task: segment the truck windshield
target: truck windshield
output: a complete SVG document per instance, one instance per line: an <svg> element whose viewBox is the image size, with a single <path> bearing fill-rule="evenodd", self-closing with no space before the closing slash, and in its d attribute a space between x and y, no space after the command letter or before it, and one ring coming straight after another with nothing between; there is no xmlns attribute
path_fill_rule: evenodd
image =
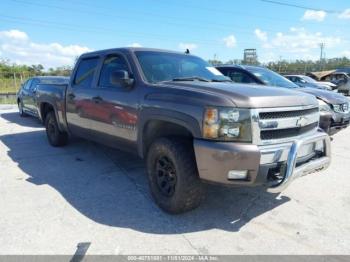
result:
<svg viewBox="0 0 350 262"><path fill-rule="evenodd" d="M183 54L149 51L136 51L135 54L141 66L144 75L149 83L155 83L169 81L193 81L216 82L231 82L231 80L226 77L208 63L200 58L191 55Z"/></svg>
<svg viewBox="0 0 350 262"><path fill-rule="evenodd" d="M246 69L256 76L258 78L263 81L266 85L281 87L288 88L299 88L299 86L295 84L286 78L268 69L260 67L247 67Z"/></svg>

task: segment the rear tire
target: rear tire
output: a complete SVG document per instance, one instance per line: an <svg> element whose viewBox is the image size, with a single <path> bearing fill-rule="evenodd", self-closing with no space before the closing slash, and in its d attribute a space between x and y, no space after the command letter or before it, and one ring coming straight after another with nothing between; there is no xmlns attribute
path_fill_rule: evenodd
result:
<svg viewBox="0 0 350 262"><path fill-rule="evenodd" d="M193 209L199 206L204 196L204 187L199 177L198 173L192 144L188 141L186 141L176 138L159 138L151 145L147 155L147 166L149 186L153 197L158 206L166 212L174 214L182 213Z"/></svg>
<svg viewBox="0 0 350 262"><path fill-rule="evenodd" d="M28 116L27 115L23 110L23 102L22 101L18 101L18 103L19 115L22 117Z"/></svg>
<svg viewBox="0 0 350 262"><path fill-rule="evenodd" d="M45 118L45 123L46 131L49 143L54 147L58 147L66 145L68 141L68 134L65 132L61 132L58 127L57 121L55 115L53 111L49 112L48 112Z"/></svg>

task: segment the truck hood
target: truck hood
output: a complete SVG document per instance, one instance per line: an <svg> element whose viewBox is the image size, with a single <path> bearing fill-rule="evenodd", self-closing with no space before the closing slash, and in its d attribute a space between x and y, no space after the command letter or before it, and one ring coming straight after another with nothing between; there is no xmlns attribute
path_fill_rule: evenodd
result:
<svg viewBox="0 0 350 262"><path fill-rule="evenodd" d="M227 83L208 82L191 81L193 82L168 82L163 84L167 87L185 90L193 92L208 93L206 94L222 96L231 100L234 105L241 108L262 108L281 107L304 106L308 106L313 105L318 106L318 103L314 96L289 89L272 87L259 85Z"/></svg>
<svg viewBox="0 0 350 262"><path fill-rule="evenodd" d="M320 89L310 88L299 88L296 90L302 91L300 92L307 93L313 95L319 99L320 99L329 104L340 104L348 102L347 98L341 94L340 94L330 91Z"/></svg>

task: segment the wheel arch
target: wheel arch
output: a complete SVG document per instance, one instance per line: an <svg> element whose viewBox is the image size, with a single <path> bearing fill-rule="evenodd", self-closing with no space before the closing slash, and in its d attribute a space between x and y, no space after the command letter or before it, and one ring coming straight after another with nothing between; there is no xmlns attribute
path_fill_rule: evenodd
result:
<svg viewBox="0 0 350 262"><path fill-rule="evenodd" d="M45 120L48 113L52 111L53 112L54 112L58 125L58 127L61 132L65 132L66 131L62 125L61 124L57 109L52 103L48 102L44 101L46 102L41 102L39 105L39 117L43 124L45 124Z"/></svg>
<svg viewBox="0 0 350 262"><path fill-rule="evenodd" d="M190 116L185 114L172 111L163 110L162 113L153 114L149 114L141 118L140 124L138 132L138 152L139 156L143 158L146 154L151 143L156 139L162 137L176 136L183 137L190 139L201 136L200 127L197 120Z"/></svg>
<svg viewBox="0 0 350 262"><path fill-rule="evenodd" d="M51 111L55 112L54 106L51 103L47 102L42 102L39 107L40 107L39 111L40 115L40 118L44 124L47 114ZM55 114L56 116L56 113Z"/></svg>

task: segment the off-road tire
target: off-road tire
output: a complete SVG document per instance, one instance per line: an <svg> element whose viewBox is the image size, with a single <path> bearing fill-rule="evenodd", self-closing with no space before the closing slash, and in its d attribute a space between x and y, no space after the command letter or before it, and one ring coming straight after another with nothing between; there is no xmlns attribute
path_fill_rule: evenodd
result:
<svg viewBox="0 0 350 262"><path fill-rule="evenodd" d="M45 118L45 124L47 137L50 144L51 145L55 147L58 147L66 145L68 141L68 134L65 132L61 132L58 127L57 121L55 115L53 111L49 112L48 112Z"/></svg>
<svg viewBox="0 0 350 262"><path fill-rule="evenodd" d="M165 211L172 214L182 213L193 209L199 206L205 195L204 187L199 177L192 143L182 139L172 137L170 138L160 138L154 141L150 147L147 154L147 170L150 189L153 197L158 206ZM165 195L159 183L159 170L157 170L157 162L164 157L170 161L176 172L176 181L172 195Z"/></svg>

